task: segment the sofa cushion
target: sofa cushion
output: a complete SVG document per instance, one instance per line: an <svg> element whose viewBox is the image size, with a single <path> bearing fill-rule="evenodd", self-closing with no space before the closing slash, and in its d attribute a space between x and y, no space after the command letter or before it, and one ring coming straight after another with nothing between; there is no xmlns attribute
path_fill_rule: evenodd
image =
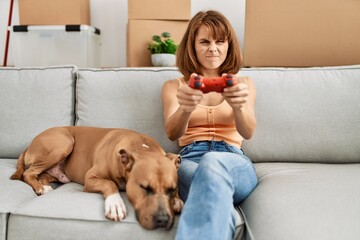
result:
<svg viewBox="0 0 360 240"><path fill-rule="evenodd" d="M8 239L21 239L25 236L32 236L33 239L116 239L116 238L133 240L142 239L174 239L177 227L179 216L176 216L174 226L169 230L158 229L149 231L141 227L136 219L134 210L129 202L125 193L121 191L121 195L127 208L128 214L126 218L121 222L114 222L105 218L104 213L104 200L102 194L83 192L83 186L76 183L67 183L44 195L33 199L27 202L12 212L9 218L8 231ZM240 239L239 236L244 236L244 221L238 214L235 229L236 239ZM46 231L41 231L42 226L46 226ZM13 181L22 184L25 184L19 181Z"/></svg>
<svg viewBox="0 0 360 240"><path fill-rule="evenodd" d="M34 198L37 196L30 186L21 181L10 180L10 176L15 172L16 168L16 160L12 159L0 159L0 181L1 185L0 190L0 213L8 213L13 210L17 208L17 207L25 202Z"/></svg>
<svg viewBox="0 0 360 240"><path fill-rule="evenodd" d="M155 239L172 239L175 233L176 227L172 228L171 231L165 231L161 229L154 231L148 231L143 229L137 222L134 211L127 199L125 193L121 193L128 210L128 216L121 222L114 222L106 219L104 215L104 200L102 194L83 192L83 186L76 183L68 183L57 188L57 189L37 198L18 209L13 211L9 219L8 236L9 239L20 239L24 236L32 236L33 239L113 239L117 238L130 239L144 239L148 237ZM40 226L46 226L46 231L39 231Z"/></svg>
<svg viewBox="0 0 360 240"><path fill-rule="evenodd" d="M336 240L340 239L355 240L360 239L360 204L359 200L360 194L360 164L321 164L299 163L256 163L256 168L259 180L258 185L252 193L241 205L246 220L249 239L301 240L305 239L328 240Z"/></svg>
<svg viewBox="0 0 360 240"><path fill-rule="evenodd" d="M244 142L244 149L253 161L258 162L280 161L285 162L306 162L343 163L360 162L360 105L360 65L355 66L312 68L244 68L239 74L246 76L251 76L257 86L257 98L255 107L257 122L257 128L252 140Z"/></svg>
<svg viewBox="0 0 360 240"><path fill-rule="evenodd" d="M16 160L12 159L0 159L0 240L6 239L7 224L7 220L10 212L20 207L37 197L31 187L24 183L20 181L14 181L9 179L11 175L15 172L16 166Z"/></svg>
<svg viewBox="0 0 360 240"><path fill-rule="evenodd" d="M1 115L0 122L0 131L1 135L0 142L0 157L9 158L17 158L35 136L45 129L53 126L70 125L74 125L74 73L75 67L71 66L66 66L62 67L34 68L0 68L0 111Z"/></svg>
<svg viewBox="0 0 360 240"><path fill-rule="evenodd" d="M180 73L174 68L121 68L119 69L107 69L103 70L87 69L79 69L79 76L76 87L77 91L76 98L76 108L77 118L76 125L85 126L127 128L147 134L159 141L165 150L172 152L178 152L177 142L172 142L168 139L164 130L164 126L162 110L161 93L162 84L167 80L179 77Z"/></svg>

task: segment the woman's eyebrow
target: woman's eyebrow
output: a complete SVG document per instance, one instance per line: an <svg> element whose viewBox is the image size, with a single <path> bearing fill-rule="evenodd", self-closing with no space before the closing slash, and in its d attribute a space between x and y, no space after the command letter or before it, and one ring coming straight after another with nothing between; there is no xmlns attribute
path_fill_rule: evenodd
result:
<svg viewBox="0 0 360 240"><path fill-rule="evenodd" d="M199 41L209 41L209 38L200 38Z"/></svg>

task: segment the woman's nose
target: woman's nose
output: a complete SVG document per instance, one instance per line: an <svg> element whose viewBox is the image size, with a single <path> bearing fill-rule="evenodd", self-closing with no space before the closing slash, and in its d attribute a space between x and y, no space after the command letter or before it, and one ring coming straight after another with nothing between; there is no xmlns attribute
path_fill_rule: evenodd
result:
<svg viewBox="0 0 360 240"><path fill-rule="evenodd" d="M217 48L215 44L211 44L209 48L209 51L212 52L216 52L217 50Z"/></svg>

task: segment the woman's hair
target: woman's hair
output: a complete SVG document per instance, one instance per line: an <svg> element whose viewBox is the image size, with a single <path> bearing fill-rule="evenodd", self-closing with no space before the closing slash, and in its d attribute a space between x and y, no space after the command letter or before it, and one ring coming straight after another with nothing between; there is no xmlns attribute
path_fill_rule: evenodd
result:
<svg viewBox="0 0 360 240"><path fill-rule="evenodd" d="M228 41L229 46L228 49L227 56L224 62L219 68L219 75L226 73L236 74L240 70L242 63L242 54L236 34L230 23L224 15L216 11L211 10L204 12L199 12L192 18L182 39L178 47L176 59L178 69L183 74L186 81L187 81L192 73L202 74L201 69L201 65L197 59L195 49L195 39L201 26L206 26L209 30L210 33L215 40L223 40Z"/></svg>

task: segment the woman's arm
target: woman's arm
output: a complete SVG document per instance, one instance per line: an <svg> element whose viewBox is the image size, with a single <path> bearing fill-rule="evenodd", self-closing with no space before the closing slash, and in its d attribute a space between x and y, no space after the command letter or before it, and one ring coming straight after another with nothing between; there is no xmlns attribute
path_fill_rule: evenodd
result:
<svg viewBox="0 0 360 240"><path fill-rule="evenodd" d="M225 88L223 94L225 99L233 109L236 127L236 128L240 135L246 139L250 139L255 131L256 125L256 120L254 110L255 101L256 95L256 91L255 86L251 78L245 77L238 77L238 84L234 86Z"/></svg>
<svg viewBox="0 0 360 240"><path fill-rule="evenodd" d="M181 137L185 132L187 128L191 113L196 107L200 102L202 98L202 92L191 88L186 85L179 86L178 80L170 80L165 82L162 89L162 95L163 111L165 123L165 130L169 139L173 141Z"/></svg>

